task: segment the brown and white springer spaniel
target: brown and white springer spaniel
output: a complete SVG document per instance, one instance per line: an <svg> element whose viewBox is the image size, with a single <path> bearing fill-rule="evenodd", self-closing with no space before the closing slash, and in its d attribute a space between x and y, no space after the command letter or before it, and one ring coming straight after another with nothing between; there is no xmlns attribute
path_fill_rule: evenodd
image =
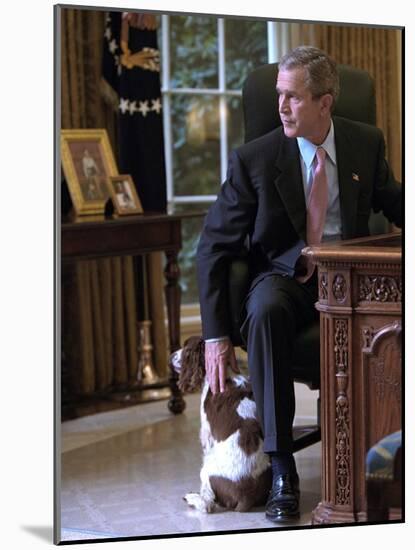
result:
<svg viewBox="0 0 415 550"><path fill-rule="evenodd" d="M188 504L200 511L210 513L224 508L241 512L247 511L254 506L265 504L271 486L272 478L269 458L263 451L263 436L256 414L256 408L250 383L247 378L228 369L225 392L213 395L205 376L204 341L198 337L191 337L185 343L183 348L171 355L171 365L179 374L178 387L185 393L195 392L201 390L200 416L201 420L200 437L203 453L203 462L200 474L201 482L200 493L190 492L184 498Z"/></svg>

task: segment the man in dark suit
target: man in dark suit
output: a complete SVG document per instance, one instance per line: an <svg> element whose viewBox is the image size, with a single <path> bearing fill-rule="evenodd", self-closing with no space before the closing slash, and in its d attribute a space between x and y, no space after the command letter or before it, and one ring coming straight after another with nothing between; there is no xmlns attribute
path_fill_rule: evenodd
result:
<svg viewBox="0 0 415 550"><path fill-rule="evenodd" d="M332 111L340 87L335 63L320 49L305 46L293 50L280 61L277 82L279 109L282 126L234 150L230 157L227 179L207 216L198 249L197 264L207 375L212 393L224 391L227 366L237 371L234 350L230 339L231 327L228 294L228 270L231 260L239 256L249 238L249 259L252 281L244 306L245 314L240 333L247 345L249 370L258 412L264 434L264 451L270 454L273 473L273 484L266 507L266 517L275 522L291 520L299 516L299 481L293 454L292 427L295 405L291 360L295 333L316 318L317 284L316 272L299 254L305 245L331 239L350 238L368 235L368 221L371 209L382 210L388 219L400 226L402 217L401 192L384 158L385 145L381 131L374 127L332 116Z"/></svg>

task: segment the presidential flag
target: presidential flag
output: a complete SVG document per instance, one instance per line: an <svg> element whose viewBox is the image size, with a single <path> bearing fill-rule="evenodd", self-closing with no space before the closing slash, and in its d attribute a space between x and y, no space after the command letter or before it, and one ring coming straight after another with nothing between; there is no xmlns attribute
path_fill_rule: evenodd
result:
<svg viewBox="0 0 415 550"><path fill-rule="evenodd" d="M103 77L117 96L119 135L119 172L131 174L144 210L166 212L166 187L160 77L160 58L157 42L157 20L154 15L126 12L108 12L106 19L103 56Z"/></svg>

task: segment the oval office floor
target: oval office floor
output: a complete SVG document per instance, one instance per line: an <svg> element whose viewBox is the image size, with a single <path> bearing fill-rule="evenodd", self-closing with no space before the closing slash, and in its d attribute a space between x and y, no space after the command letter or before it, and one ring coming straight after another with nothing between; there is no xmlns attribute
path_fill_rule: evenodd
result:
<svg viewBox="0 0 415 550"><path fill-rule="evenodd" d="M138 536L137 517L140 523L139 534L144 536L191 532L275 529L264 517L263 506L246 513L201 514L190 509L182 499L186 492L198 489L200 465L199 418L200 394L186 396L187 408L183 414L172 417L164 400L114 411L109 411L64 422L62 426L62 540L86 540L92 538L104 538ZM301 518L292 525L310 525L312 511L320 500L321 443L317 443L296 455L301 480L302 495ZM307 424L314 422L316 394L301 384L297 384L301 404L297 422Z"/></svg>

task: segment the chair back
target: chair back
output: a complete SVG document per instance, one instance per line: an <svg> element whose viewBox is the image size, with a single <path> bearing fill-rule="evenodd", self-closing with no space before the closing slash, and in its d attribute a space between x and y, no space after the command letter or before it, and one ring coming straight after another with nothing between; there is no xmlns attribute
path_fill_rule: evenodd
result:
<svg viewBox="0 0 415 550"><path fill-rule="evenodd" d="M244 83L242 93L245 135L245 143L265 134L281 125L278 109L278 95L276 91L276 85L278 70L278 64L274 63L259 67L250 73ZM376 108L374 82L370 75L365 71L345 65L338 65L338 69L340 84L340 91L333 114L339 116L370 124L376 125Z"/></svg>

